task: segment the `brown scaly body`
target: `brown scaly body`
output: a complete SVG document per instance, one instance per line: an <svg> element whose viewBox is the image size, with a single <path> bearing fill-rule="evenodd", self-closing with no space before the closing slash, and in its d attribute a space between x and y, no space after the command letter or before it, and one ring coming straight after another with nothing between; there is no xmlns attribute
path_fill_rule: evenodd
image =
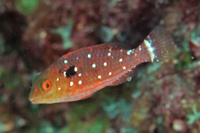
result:
<svg viewBox="0 0 200 133"><path fill-rule="evenodd" d="M166 35L162 28L158 27L159 28L154 29L150 34L138 48L134 49L130 49L124 48L124 45L119 43L105 44L98 45L84 48L74 51L62 56L58 59L43 72L37 77L33 84L30 96L29 98L34 104L39 103L52 103L72 101L80 100L86 98L90 96L95 92L107 86L112 86L120 84L126 81L130 81L132 76L134 76L136 66L144 62L155 62L164 61L170 59L170 52L174 51L175 48L171 39L168 37Z"/></svg>

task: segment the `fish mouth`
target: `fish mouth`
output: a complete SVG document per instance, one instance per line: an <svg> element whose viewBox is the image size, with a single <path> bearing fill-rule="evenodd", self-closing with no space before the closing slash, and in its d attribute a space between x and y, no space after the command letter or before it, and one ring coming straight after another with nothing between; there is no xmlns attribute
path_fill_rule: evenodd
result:
<svg viewBox="0 0 200 133"><path fill-rule="evenodd" d="M32 104L36 104L38 102L35 100L38 100L34 98L32 99L29 98L29 100L30 100Z"/></svg>

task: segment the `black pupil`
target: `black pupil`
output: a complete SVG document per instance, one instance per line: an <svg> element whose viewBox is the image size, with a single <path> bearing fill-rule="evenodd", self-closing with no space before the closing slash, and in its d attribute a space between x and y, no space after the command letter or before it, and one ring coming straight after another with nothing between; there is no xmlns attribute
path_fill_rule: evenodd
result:
<svg viewBox="0 0 200 133"><path fill-rule="evenodd" d="M49 88L49 83L47 83L46 86L46 88Z"/></svg>

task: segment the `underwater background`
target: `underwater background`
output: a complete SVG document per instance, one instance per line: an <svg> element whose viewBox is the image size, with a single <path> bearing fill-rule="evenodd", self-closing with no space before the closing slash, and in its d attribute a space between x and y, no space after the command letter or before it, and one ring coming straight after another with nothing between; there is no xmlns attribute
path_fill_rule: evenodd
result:
<svg viewBox="0 0 200 133"><path fill-rule="evenodd" d="M200 15L200 0L41 0L0 0L0 133L200 133ZM158 25L162 25L165 29L172 37L179 50L177 53L170 53L174 56L173 60L167 63L153 63L148 65L139 72L131 81L117 86L107 87L99 91L89 98L84 100L65 103L33 105L28 99L32 82L35 76L46 68L59 57L69 52L83 47L112 42L123 42L128 44L132 47L138 46L149 33Z"/></svg>

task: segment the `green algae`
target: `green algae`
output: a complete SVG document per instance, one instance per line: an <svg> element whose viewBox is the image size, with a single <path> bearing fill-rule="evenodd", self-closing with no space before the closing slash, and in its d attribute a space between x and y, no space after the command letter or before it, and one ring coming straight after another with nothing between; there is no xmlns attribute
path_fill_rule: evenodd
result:
<svg viewBox="0 0 200 133"><path fill-rule="evenodd" d="M17 74L12 73L13 72L8 72L7 74L6 72L6 75L10 75L10 73L12 74L12 78L8 76L5 77L5 84L6 88L11 89L15 89L19 86L22 81L21 76Z"/></svg>
<svg viewBox="0 0 200 133"><path fill-rule="evenodd" d="M40 128L39 132L42 133L54 133L56 131L54 127L47 121L43 120L40 124Z"/></svg>
<svg viewBox="0 0 200 133"><path fill-rule="evenodd" d="M138 133L138 132L135 128L127 127L126 128L124 127L120 129L120 133Z"/></svg>
<svg viewBox="0 0 200 133"><path fill-rule="evenodd" d="M114 30L108 27L104 26L102 28L101 26L100 35L101 39L105 42L107 43L111 42L114 37L113 31Z"/></svg>
<svg viewBox="0 0 200 133"><path fill-rule="evenodd" d="M57 28L58 29L54 29L51 31L58 34L62 37L63 41L63 48L66 49L73 47L73 43L71 39L71 34L73 26L73 21L72 20L68 20L68 22L66 26Z"/></svg>
<svg viewBox="0 0 200 133"><path fill-rule="evenodd" d="M102 101L101 104L104 110L111 120L112 119L119 117L117 116L122 116L122 117L124 121L128 121L130 120L133 109L133 105L132 107L130 102L132 101L128 101L122 98L118 100L111 97L109 97L111 98L107 100L109 101L105 100L107 101Z"/></svg>
<svg viewBox="0 0 200 133"><path fill-rule="evenodd" d="M99 107L95 102L91 101L89 102L78 102L82 104L76 104L76 103L72 105L70 109L68 111L67 118L69 125L61 130L60 133L69 133L73 132L82 133L100 133L106 130L109 125L109 123L108 119L105 115L101 114L95 115L98 111ZM93 115L94 113L94 117L90 117L92 113Z"/></svg>
<svg viewBox="0 0 200 133"><path fill-rule="evenodd" d="M188 114L187 117L188 119L187 124L193 124L196 120L200 119L200 112L198 112L195 105L193 105L192 109L192 113L194 114Z"/></svg>
<svg viewBox="0 0 200 133"><path fill-rule="evenodd" d="M124 42L128 37L126 33L118 33L116 36L120 42Z"/></svg>
<svg viewBox="0 0 200 133"><path fill-rule="evenodd" d="M108 124L108 120L105 116L101 115L90 121L85 122L81 122L79 119L79 121L75 121L75 123L74 123L70 121L69 122L69 126L63 128L58 132L61 133L70 133L74 132L79 133L100 133L105 132L109 125Z"/></svg>
<svg viewBox="0 0 200 133"><path fill-rule="evenodd" d="M111 8L115 6L119 1L120 0L108 0L107 3L107 5Z"/></svg>
<svg viewBox="0 0 200 133"><path fill-rule="evenodd" d="M31 13L35 11L39 4L39 1L37 0L17 0L15 4L16 9L21 13L25 15L31 14Z"/></svg>

